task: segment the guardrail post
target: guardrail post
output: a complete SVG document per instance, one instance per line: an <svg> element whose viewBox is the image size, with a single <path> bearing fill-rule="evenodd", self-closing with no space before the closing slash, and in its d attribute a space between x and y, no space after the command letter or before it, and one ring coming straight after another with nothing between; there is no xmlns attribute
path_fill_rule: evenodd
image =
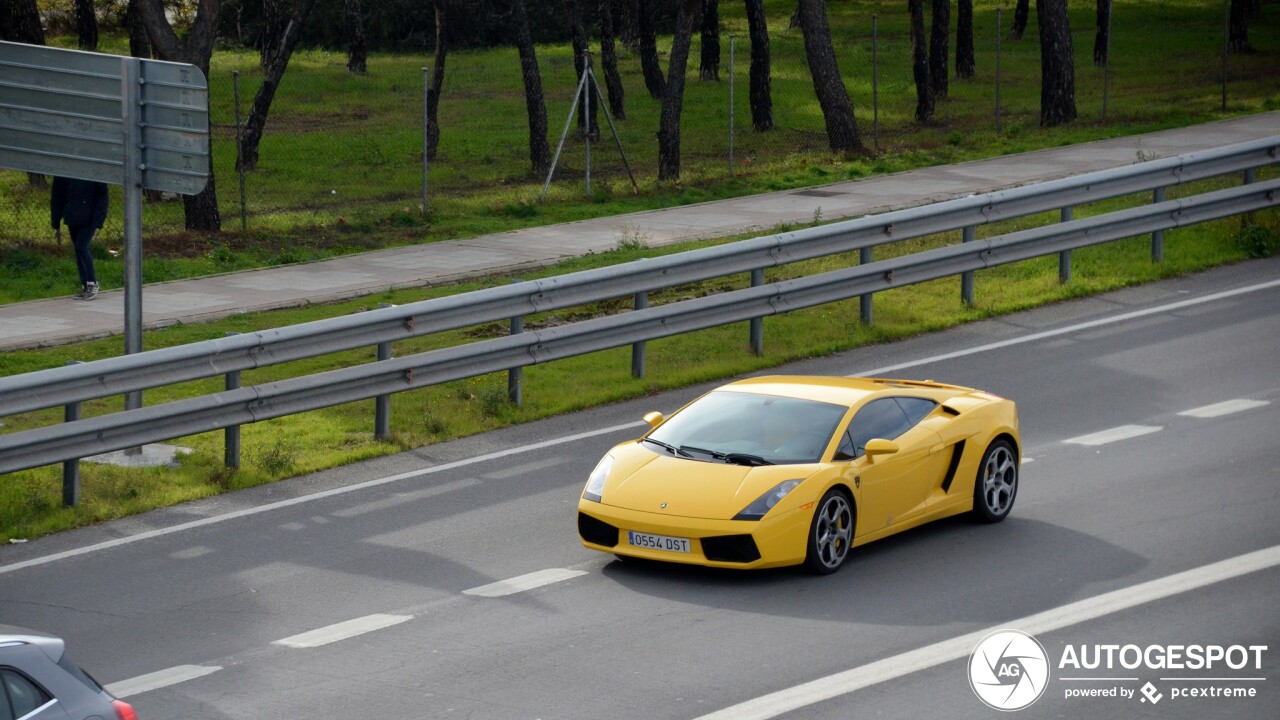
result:
<svg viewBox="0 0 1280 720"><path fill-rule="evenodd" d="M1256 168L1250 168L1243 171L1243 184L1247 185L1255 183L1257 179L1257 172Z"/></svg>
<svg viewBox="0 0 1280 720"><path fill-rule="evenodd" d="M873 296L870 292L860 296L860 318L862 323L866 325L871 325L873 321L873 309L872 300ZM871 263L873 260L872 248L860 248L859 265L865 265Z"/></svg>
<svg viewBox="0 0 1280 720"><path fill-rule="evenodd" d="M63 461L63 507L74 507L78 505L80 492L80 460L78 458ZM64 422L74 422L81 419L81 403L73 402L64 406ZM80 361L72 361L65 363L69 365L80 364Z"/></svg>
<svg viewBox="0 0 1280 720"><path fill-rule="evenodd" d="M1162 262L1164 257L1164 230L1157 230L1152 233L1151 240L1151 261L1157 263ZM1165 201L1165 188L1158 187L1153 190L1153 204L1158 204Z"/></svg>
<svg viewBox="0 0 1280 720"><path fill-rule="evenodd" d="M522 367L516 367L508 370L508 397L511 402L518 407L522 405ZM510 319L510 334L515 335L523 332L524 322L523 316L518 316ZM520 282L516 278L511 283ZM589 124L587 130L589 131Z"/></svg>
<svg viewBox="0 0 1280 720"><path fill-rule="evenodd" d="M633 378L643 378L645 375L645 341L640 341L632 344L631 374ZM641 291L634 294L634 310L641 310L648 307L647 296L647 292Z"/></svg>
<svg viewBox="0 0 1280 720"><path fill-rule="evenodd" d="M1071 264L1072 260L1072 254L1070 250L1065 250L1059 253L1059 275L1060 283L1065 284L1071 281L1072 268ZM1073 219L1073 208L1069 206L1061 209L1060 218L1060 222L1064 223L1069 222Z"/></svg>
<svg viewBox="0 0 1280 720"><path fill-rule="evenodd" d="M382 441L388 440L390 436L390 395L380 395L375 398L375 439ZM392 354L390 342L377 343L377 361L391 360ZM388 308L394 305L386 303L380 303L378 308Z"/></svg>
<svg viewBox="0 0 1280 720"><path fill-rule="evenodd" d="M241 434L239 425L231 425L224 429L224 467L231 469L239 469L240 463ZM224 388L228 391L239 389L241 385L241 371L235 370L226 373ZM235 332L227 332L226 336L234 336L240 334Z"/></svg>
<svg viewBox="0 0 1280 720"><path fill-rule="evenodd" d="M762 356L764 351L763 344L763 318L759 317L750 319L749 340L752 351L756 356ZM764 270L761 268L751 270L750 283L752 287L757 287L764 284Z"/></svg>
<svg viewBox="0 0 1280 720"><path fill-rule="evenodd" d="M974 304L974 271L968 271L961 274L961 294L963 303L971 308ZM967 226L962 229L962 242L967 243L975 240L976 234L974 226Z"/></svg>

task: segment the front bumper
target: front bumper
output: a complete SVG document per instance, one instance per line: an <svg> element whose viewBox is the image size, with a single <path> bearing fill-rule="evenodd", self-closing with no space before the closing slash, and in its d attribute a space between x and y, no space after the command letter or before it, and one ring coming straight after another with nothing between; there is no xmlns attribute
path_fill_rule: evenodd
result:
<svg viewBox="0 0 1280 720"><path fill-rule="evenodd" d="M812 505L758 521L716 520L675 516L624 509L583 499L579 502L579 536L584 546L591 549L629 557L715 567L747 569L793 565L804 562L807 547L807 536L812 517ZM690 553L685 553L633 546L629 542L628 531L690 539Z"/></svg>

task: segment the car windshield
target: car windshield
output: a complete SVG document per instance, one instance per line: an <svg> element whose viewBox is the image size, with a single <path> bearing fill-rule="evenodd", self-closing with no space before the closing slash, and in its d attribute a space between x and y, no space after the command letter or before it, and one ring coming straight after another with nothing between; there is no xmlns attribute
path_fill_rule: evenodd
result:
<svg viewBox="0 0 1280 720"><path fill-rule="evenodd" d="M797 464L818 462L847 409L843 406L807 400L731 391L716 391L702 397L670 418L647 437L677 451L679 455L701 460L728 462L750 465L763 464Z"/></svg>

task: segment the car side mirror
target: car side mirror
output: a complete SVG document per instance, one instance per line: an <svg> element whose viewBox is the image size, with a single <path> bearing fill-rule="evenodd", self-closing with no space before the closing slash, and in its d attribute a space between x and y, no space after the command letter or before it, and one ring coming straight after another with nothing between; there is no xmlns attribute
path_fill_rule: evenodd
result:
<svg viewBox="0 0 1280 720"><path fill-rule="evenodd" d="M651 428L655 428L665 420L664 416L661 412L655 411L644 414L643 419Z"/></svg>
<svg viewBox="0 0 1280 720"><path fill-rule="evenodd" d="M890 440L878 439L873 439L868 441L864 449L864 453L870 462L874 462L877 456L893 454L899 451L897 444Z"/></svg>

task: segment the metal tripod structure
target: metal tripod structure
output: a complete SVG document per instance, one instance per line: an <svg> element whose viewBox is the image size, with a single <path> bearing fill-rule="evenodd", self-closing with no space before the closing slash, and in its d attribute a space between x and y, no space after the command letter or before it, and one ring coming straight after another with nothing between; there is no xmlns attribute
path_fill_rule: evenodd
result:
<svg viewBox="0 0 1280 720"><path fill-rule="evenodd" d="M597 97L601 99L600 106L608 122L623 163L631 183L633 193L638 194L638 188L624 151L613 119L608 109L604 94L596 80L592 66L589 52L583 52L584 70L578 86L542 192L539 198L539 202L544 199L548 191L579 103L594 88ZM591 190L590 154L591 142L591 105L589 101L584 101L585 113L585 163L586 191L589 196Z"/></svg>

